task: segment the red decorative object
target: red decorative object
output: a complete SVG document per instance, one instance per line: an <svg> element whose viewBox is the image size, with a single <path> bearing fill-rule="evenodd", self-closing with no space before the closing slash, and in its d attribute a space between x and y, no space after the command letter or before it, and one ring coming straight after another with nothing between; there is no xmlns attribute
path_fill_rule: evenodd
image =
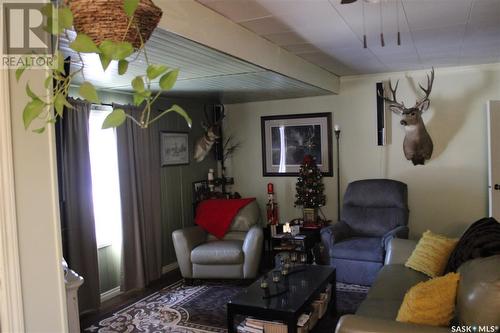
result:
<svg viewBox="0 0 500 333"><path fill-rule="evenodd" d="M267 214L267 221L269 225L276 225L279 223L278 216L278 206L276 202L274 200L274 187L272 183L268 183L267 188L268 193Z"/></svg>
<svg viewBox="0 0 500 333"><path fill-rule="evenodd" d="M241 209L256 199L254 198L247 198L243 199L213 199L205 200L199 203L196 212L195 223L206 231L220 239L224 237L228 230L234 218Z"/></svg>
<svg viewBox="0 0 500 333"><path fill-rule="evenodd" d="M312 161L313 163L313 158L312 156L308 154L309 155L305 155L303 160L303 164L307 166L311 165Z"/></svg>

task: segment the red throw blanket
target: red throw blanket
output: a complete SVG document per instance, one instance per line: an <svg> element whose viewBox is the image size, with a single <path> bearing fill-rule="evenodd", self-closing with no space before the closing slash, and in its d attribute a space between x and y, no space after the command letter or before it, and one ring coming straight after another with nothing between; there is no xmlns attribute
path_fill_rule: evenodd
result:
<svg viewBox="0 0 500 333"><path fill-rule="evenodd" d="M234 218L241 209L256 199L254 198L247 198L243 199L213 199L205 200L199 203L196 210L196 214L195 223L208 232L220 239L224 237L228 230Z"/></svg>

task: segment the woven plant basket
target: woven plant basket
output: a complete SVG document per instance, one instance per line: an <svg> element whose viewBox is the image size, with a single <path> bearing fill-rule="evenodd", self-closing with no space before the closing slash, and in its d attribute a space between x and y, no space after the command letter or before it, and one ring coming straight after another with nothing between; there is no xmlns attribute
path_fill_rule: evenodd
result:
<svg viewBox="0 0 500 333"><path fill-rule="evenodd" d="M140 37L136 29L133 25L127 33L128 22L128 18L123 8L123 0L69 0L65 1L73 13L75 30L79 33L83 33L89 36L98 45L105 40L109 40L117 42L122 41L130 42L137 50L141 45ZM134 15L135 22L141 33L144 43L148 40L161 19L162 11L150 0L141 0Z"/></svg>

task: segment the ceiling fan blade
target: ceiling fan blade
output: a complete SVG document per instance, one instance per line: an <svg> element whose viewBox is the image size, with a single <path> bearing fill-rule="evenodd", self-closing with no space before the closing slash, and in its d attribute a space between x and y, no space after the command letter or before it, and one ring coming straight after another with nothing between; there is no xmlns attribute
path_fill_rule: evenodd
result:
<svg viewBox="0 0 500 333"><path fill-rule="evenodd" d="M341 0L341 4L348 4L356 2L358 0Z"/></svg>

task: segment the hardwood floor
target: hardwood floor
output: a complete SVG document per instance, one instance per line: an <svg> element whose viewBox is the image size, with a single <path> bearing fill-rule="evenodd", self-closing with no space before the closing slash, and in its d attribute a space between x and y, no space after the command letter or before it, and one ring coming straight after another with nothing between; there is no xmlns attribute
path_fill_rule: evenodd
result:
<svg viewBox="0 0 500 333"><path fill-rule="evenodd" d="M115 312L169 285L182 279L179 269L176 269L167 273L160 279L151 283L149 286L141 290L135 290L124 293L102 303L99 310L90 313L82 314L80 317L80 324L82 332L86 328Z"/></svg>

